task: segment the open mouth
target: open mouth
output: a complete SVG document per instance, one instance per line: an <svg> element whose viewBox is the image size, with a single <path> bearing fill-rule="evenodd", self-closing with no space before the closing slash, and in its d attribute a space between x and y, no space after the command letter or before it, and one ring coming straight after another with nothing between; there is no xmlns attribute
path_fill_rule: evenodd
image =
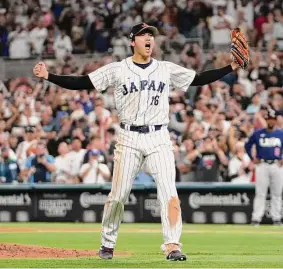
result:
<svg viewBox="0 0 283 269"><path fill-rule="evenodd" d="M145 46L146 49L150 49L150 43L146 43Z"/></svg>

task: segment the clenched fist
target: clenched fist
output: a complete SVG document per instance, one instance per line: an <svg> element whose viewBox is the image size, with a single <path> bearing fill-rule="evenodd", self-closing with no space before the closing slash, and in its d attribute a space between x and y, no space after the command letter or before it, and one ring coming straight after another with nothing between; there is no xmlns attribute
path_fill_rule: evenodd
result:
<svg viewBox="0 0 283 269"><path fill-rule="evenodd" d="M48 77L48 72L46 68L46 65L42 62L38 62L40 63L36 64L33 70L34 75L40 78L42 78L47 79Z"/></svg>

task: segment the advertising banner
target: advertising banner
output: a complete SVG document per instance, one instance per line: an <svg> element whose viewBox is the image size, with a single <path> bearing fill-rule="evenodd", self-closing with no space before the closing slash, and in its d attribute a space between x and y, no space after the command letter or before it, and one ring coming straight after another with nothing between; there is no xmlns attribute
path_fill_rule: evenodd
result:
<svg viewBox="0 0 283 269"><path fill-rule="evenodd" d="M107 209L109 189L96 187L88 188L84 186L60 187L50 185L46 186L35 186L29 187L9 187L1 186L0 191L0 222L22 222L33 221L56 222L88 222L93 223L102 221L104 207L105 203ZM192 187L191 186L179 188L178 192L182 210L182 218L185 223L204 223L227 224L249 224L251 220L254 196L254 188L232 187ZM148 188L132 189L124 207L123 222L130 223L141 222L154 223L160 223L160 206L157 196L156 189L152 187ZM271 200L268 193L266 204L266 208L262 223L272 223L270 211L271 207ZM113 201L117 204L112 215L118 218L118 214L122 214L121 205L118 201Z"/></svg>

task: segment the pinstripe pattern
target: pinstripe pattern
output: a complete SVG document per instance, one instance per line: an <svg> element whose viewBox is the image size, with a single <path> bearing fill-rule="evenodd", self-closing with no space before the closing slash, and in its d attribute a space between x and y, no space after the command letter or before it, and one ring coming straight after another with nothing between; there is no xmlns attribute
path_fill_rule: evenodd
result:
<svg viewBox="0 0 283 269"><path fill-rule="evenodd" d="M128 199L131 189L133 181L144 162L148 170L152 175L157 185L157 193L161 208L162 230L163 232L164 244L174 243L178 246L182 228L181 213L176 223L171 228L169 220L169 203L178 196L175 185L175 167L173 149L170 139L169 133L166 126L169 121L169 104L168 99L171 86L186 91L194 78L195 74L194 70L189 70L169 62L157 61L153 59L152 64L145 69L140 68L133 63L131 57L120 62L109 64L89 74L89 76L95 88L100 91L104 90L111 86L115 88L114 96L116 107L120 121L128 125L146 125L150 126L150 132L146 134L129 131L129 126L125 129L120 129L118 136L118 140L115 151L113 180L112 181L112 188L104 208L104 212L102 224L101 242L105 247L114 248L117 240L118 231L124 210L124 204ZM154 131L153 125L165 125L158 131ZM157 102L153 102L157 98Z"/></svg>
<svg viewBox="0 0 283 269"><path fill-rule="evenodd" d="M153 60L151 65L145 69L140 68L133 63L131 58L128 58L122 61L109 64L89 74L89 76L94 86L98 91L102 91L111 86L115 88L114 96L119 118L121 122L137 125L148 125L169 124L169 105L168 100L169 96L170 86L186 91L194 78L196 72L169 62ZM165 84L165 87L162 93L156 90L140 89L140 84L142 80L147 81L147 85L154 80L156 88L160 82ZM125 90L124 85L130 92L131 84L133 82L137 89L137 91L124 95L123 93ZM159 95L158 105L151 105L152 98Z"/></svg>
<svg viewBox="0 0 283 269"><path fill-rule="evenodd" d="M138 149L138 133L127 131L121 130L119 136L115 151L114 168L112 184L112 188L107 201L104 209L104 213L102 223L102 245L112 248L114 247L116 242L118 230L121 222L121 217L124 211L124 205L129 195L132 185L133 181L137 174L143 161L143 157L141 153ZM129 147L125 144L132 145Z"/></svg>
<svg viewBox="0 0 283 269"><path fill-rule="evenodd" d="M270 188L271 204L270 213L273 221L281 220L282 196L283 187L283 183L282 176L283 168L276 163L274 164L261 163L256 165L256 180L257 178L256 185L255 193L256 195L254 201L253 207L252 220L255 221L261 222L263 216L265 211L265 203L268 190L268 186Z"/></svg>

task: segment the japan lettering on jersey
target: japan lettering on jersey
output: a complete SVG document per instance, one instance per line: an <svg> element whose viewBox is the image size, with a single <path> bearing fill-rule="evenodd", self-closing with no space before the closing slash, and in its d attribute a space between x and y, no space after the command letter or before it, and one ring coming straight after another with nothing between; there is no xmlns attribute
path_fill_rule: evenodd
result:
<svg viewBox="0 0 283 269"><path fill-rule="evenodd" d="M114 96L116 107L120 121L124 123L136 125L147 125L168 124L169 120L169 92L172 87L186 91L193 80L195 76L195 71L177 65L170 62L153 60L151 64L147 68L143 69L133 63L132 58L130 57L119 62L111 63L89 74L89 76L96 90L103 91L111 86L115 88Z"/></svg>

